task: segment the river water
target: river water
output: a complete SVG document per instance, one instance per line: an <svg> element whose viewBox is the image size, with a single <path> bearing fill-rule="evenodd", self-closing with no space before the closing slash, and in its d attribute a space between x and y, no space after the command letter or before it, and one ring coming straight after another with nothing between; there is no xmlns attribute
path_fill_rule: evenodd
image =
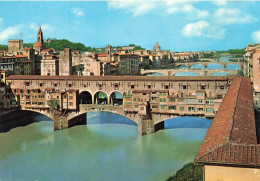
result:
<svg viewBox="0 0 260 181"><path fill-rule="evenodd" d="M212 121L200 118L187 118L189 117L169 119L165 123L166 129L162 130L150 135L140 136L137 132L137 126L126 118L115 114L103 112L87 113L88 121L87 125L82 125L59 131L53 131L53 122L48 117L33 113L29 116L20 119L15 121L30 121L32 123L22 127L16 127L4 133L0 133L0 181L27 181L31 180L44 181L68 181L72 180L83 181L112 181L120 180L133 181L158 181L167 179L167 178L187 163L193 161L202 141L211 122Z"/></svg>

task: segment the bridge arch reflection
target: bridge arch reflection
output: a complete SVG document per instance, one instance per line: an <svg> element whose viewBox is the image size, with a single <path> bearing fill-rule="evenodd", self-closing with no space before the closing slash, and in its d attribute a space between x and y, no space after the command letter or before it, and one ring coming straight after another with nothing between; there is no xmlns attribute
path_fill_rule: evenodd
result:
<svg viewBox="0 0 260 181"><path fill-rule="evenodd" d="M193 116L178 116L171 118L157 121L155 125L154 126L155 131L163 129L171 129L188 128L193 128L208 129L212 121L211 119L207 119L203 117Z"/></svg>
<svg viewBox="0 0 260 181"><path fill-rule="evenodd" d="M221 64L217 63L210 63L212 64L208 64L206 68L209 69L223 69L224 68Z"/></svg>

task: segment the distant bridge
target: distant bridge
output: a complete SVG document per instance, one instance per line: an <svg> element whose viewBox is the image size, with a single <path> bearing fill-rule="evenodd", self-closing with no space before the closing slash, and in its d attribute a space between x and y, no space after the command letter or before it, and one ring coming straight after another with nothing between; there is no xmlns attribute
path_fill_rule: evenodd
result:
<svg viewBox="0 0 260 181"><path fill-rule="evenodd" d="M233 74L235 75L238 74L238 71L232 70L223 70L207 69L156 69L158 70L154 69L156 70L141 70L141 73L142 75L154 73L159 73L164 75L165 76L173 76L178 73L182 73L187 72L200 74L198 75L202 76L209 76L215 73L221 72Z"/></svg>
<svg viewBox="0 0 260 181"><path fill-rule="evenodd" d="M240 67L242 66L242 62L218 62L214 61L216 62L193 62L179 63L175 63L176 67L180 67L178 66L183 65L187 67L187 68L191 68L194 65L200 65L204 67L205 68L209 67L207 66L213 64L218 64L222 66L222 68L226 68L227 65L234 64L239 65Z"/></svg>

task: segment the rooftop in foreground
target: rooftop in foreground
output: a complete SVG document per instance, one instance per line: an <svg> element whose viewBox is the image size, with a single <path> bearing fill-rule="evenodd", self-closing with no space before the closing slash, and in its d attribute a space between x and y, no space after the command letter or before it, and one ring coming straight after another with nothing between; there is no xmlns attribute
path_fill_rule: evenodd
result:
<svg viewBox="0 0 260 181"><path fill-rule="evenodd" d="M256 167L260 167L260 144L257 144L256 126L254 112L253 102L253 98L250 80L249 78L241 77L236 77L232 82L232 83L218 110L218 111L205 137L198 153L194 161L198 163L209 164L236 165L240 165Z"/></svg>

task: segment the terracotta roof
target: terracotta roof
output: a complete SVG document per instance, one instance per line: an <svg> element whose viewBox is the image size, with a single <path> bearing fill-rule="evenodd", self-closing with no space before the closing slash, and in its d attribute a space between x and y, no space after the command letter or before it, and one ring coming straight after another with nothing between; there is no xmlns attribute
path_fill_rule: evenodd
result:
<svg viewBox="0 0 260 181"><path fill-rule="evenodd" d="M53 88L47 88L44 90L49 91L51 91L55 89Z"/></svg>
<svg viewBox="0 0 260 181"><path fill-rule="evenodd" d="M77 89L69 89L68 92L77 92L79 90Z"/></svg>
<svg viewBox="0 0 260 181"><path fill-rule="evenodd" d="M249 165L255 165L260 166L260 145L257 145L257 140L255 122L253 102L253 98L250 79L243 77L236 77L233 81L219 108L217 113L205 137L198 153L195 159L195 162L204 163L234 164Z"/></svg>
<svg viewBox="0 0 260 181"><path fill-rule="evenodd" d="M23 55L17 55L14 57L21 58L27 58L29 56Z"/></svg>
<svg viewBox="0 0 260 181"><path fill-rule="evenodd" d="M131 92L134 93L147 93L147 94L151 92L150 90L135 90Z"/></svg>
<svg viewBox="0 0 260 181"><path fill-rule="evenodd" d="M40 52L48 52L53 49L44 49Z"/></svg>
<svg viewBox="0 0 260 181"><path fill-rule="evenodd" d="M42 43L38 42L37 42L35 43L34 43L33 47L42 47L43 46Z"/></svg>
<svg viewBox="0 0 260 181"><path fill-rule="evenodd" d="M106 57L108 56L104 53L98 53L98 57Z"/></svg>
<svg viewBox="0 0 260 181"><path fill-rule="evenodd" d="M85 81L101 81L99 80L106 81L116 81L120 80L125 81L186 81L211 81L209 80L216 81L225 81L232 80L234 76L183 76L78 76L74 75L70 76L50 76L30 75L11 75L6 79L9 80L64 80Z"/></svg>
<svg viewBox="0 0 260 181"><path fill-rule="evenodd" d="M32 48L24 48L24 50L30 50Z"/></svg>
<svg viewBox="0 0 260 181"><path fill-rule="evenodd" d="M20 62L23 63L32 63L32 61L22 61L24 62Z"/></svg>

